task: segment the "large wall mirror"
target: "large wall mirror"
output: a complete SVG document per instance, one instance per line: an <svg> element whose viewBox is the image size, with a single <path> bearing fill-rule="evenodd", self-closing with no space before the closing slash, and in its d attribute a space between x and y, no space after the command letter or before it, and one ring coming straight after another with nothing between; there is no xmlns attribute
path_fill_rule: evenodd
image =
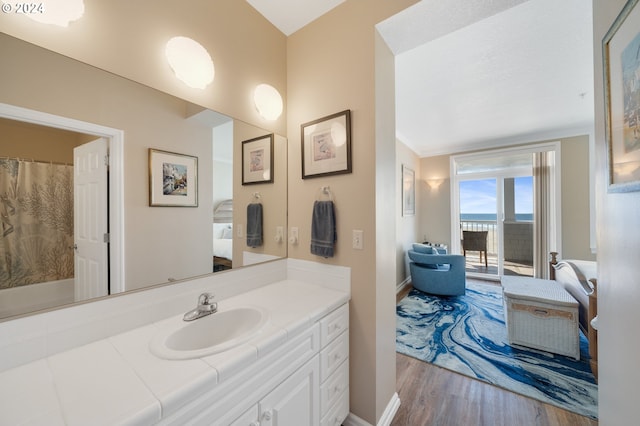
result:
<svg viewBox="0 0 640 426"><path fill-rule="evenodd" d="M286 257L287 201L286 139L270 132L1 33L0 50L5 58L0 74L0 320L100 297ZM243 183L242 151L245 140L273 140L273 146L263 145L273 157L272 178L259 182ZM195 206L150 205L150 183L155 178L167 185L167 196L181 197L183 191L198 191ZM248 212L261 203L262 217L262 244L247 243ZM184 157L196 171L197 182L180 180ZM150 151L166 153L158 169L151 168ZM109 167L99 167L104 152L112 155Z"/></svg>

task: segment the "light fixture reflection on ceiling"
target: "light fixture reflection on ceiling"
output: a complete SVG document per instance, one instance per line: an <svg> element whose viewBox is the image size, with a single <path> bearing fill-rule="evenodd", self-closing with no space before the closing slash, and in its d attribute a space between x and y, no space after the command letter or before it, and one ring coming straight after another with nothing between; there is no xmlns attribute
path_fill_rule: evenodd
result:
<svg viewBox="0 0 640 426"><path fill-rule="evenodd" d="M2 11L6 13L20 14L40 23L56 25L62 27L67 27L70 23L79 19L83 16L85 8L84 4L84 0L41 0L36 3L27 3L3 1Z"/></svg>
<svg viewBox="0 0 640 426"><path fill-rule="evenodd" d="M194 40L187 37L178 36L169 40L166 45L165 54L168 61L177 78L190 87L200 89L205 89L214 79L215 71L213 62L207 50L200 44Z"/></svg>
<svg viewBox="0 0 640 426"><path fill-rule="evenodd" d="M254 91L254 103L257 110L262 117L266 120L272 121L278 119L282 113L283 109L283 101L281 95L273 86L266 84L259 84Z"/></svg>

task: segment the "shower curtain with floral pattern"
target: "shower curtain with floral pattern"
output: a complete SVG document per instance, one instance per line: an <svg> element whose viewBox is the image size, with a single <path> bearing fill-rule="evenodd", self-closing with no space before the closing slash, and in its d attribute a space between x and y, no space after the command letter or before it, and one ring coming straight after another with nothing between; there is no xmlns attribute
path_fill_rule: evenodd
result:
<svg viewBox="0 0 640 426"><path fill-rule="evenodd" d="M73 197L73 166L11 159L0 159L0 289L15 287L36 283L72 278L74 274Z"/></svg>

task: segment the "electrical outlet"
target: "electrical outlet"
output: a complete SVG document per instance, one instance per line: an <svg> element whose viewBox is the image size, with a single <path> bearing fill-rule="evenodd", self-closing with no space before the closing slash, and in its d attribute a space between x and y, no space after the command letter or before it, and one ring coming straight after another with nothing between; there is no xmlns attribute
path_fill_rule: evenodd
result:
<svg viewBox="0 0 640 426"><path fill-rule="evenodd" d="M353 230L352 239L352 243L353 249L363 250L363 231L361 230Z"/></svg>
<svg viewBox="0 0 640 426"><path fill-rule="evenodd" d="M284 230L282 226L277 226L276 229L276 233L275 240L277 243L281 243L283 240Z"/></svg>

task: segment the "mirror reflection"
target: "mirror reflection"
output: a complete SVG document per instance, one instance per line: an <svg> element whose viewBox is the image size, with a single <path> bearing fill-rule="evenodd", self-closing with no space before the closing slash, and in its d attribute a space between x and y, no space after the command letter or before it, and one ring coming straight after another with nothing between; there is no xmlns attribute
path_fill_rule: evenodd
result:
<svg viewBox="0 0 640 426"><path fill-rule="evenodd" d="M286 256L286 239L278 237L286 230L286 138L274 134L270 155L274 156L273 181L243 186L242 142L269 135L267 131L3 34L0 35L0 52L13 59L0 71L0 300L0 319L66 304L244 266ZM150 173L149 148L197 158L197 207L149 206ZM247 211L258 201L261 205L262 244L247 244L247 233L254 224L247 220ZM108 168L103 157L109 155Z"/></svg>

